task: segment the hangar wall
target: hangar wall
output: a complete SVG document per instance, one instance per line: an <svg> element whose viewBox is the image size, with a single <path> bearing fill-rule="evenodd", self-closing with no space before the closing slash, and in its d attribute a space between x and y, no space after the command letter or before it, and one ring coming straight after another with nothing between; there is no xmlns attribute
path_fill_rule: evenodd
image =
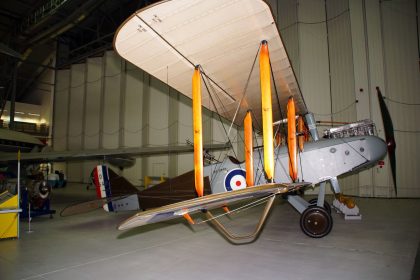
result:
<svg viewBox="0 0 420 280"><path fill-rule="evenodd" d="M420 155L418 126L415 120L419 118L420 110L419 41L418 26L416 19L416 0L401 1L331 0L269 0L273 13L291 59L305 99L310 111L314 112L316 120L351 122L368 118L375 122L378 135L384 138L383 126L376 95L376 86L381 89L391 114L395 131L397 167L397 188L399 197L420 197L419 174L415 161ZM381 197L395 197L388 156L382 168L378 166L355 175L340 179L340 183L345 193L355 195Z"/></svg>
<svg viewBox="0 0 420 280"><path fill-rule="evenodd" d="M416 121L419 117L420 92L419 61L419 40L416 17L416 1L342 0L267 0L271 7L310 111L314 112L317 120L349 122L369 118L375 122L379 136L384 137L382 120L379 111L375 87L380 87L393 118L397 145L397 184L399 197L420 197L419 174L415 159L419 157L419 132ZM142 71L123 61L113 52L107 52L103 58L90 58L85 64L73 65L70 70L59 70L56 77L54 120L54 148L59 150L80 148L117 147L158 144L184 143L186 138L191 139L191 109L190 100L168 88ZM339 180L345 193L360 196L395 197L389 161L386 157L384 167L376 166L369 170ZM192 154L139 159L134 167L122 172L137 185L144 175L162 175L172 176L191 169ZM223 130L214 116L208 111L205 118L206 141L222 141ZM87 181L89 168L95 163L81 163L67 166L69 179L77 181ZM326 127L320 127L320 133Z"/></svg>
<svg viewBox="0 0 420 280"><path fill-rule="evenodd" d="M128 147L179 145L185 144L187 139L192 141L192 117L191 100L129 63L124 61L114 51L107 51L103 57L89 58L85 63L72 65L70 69L57 71L55 88L53 146L55 150L110 149ZM117 172L127 177L133 184L142 185L144 176L167 176L172 177L193 169L193 154L189 154L165 155L137 158L135 166ZM54 164L54 169L65 170L69 181L89 183L90 173L94 166L102 161L82 161L80 162L58 163ZM225 143L227 139L217 116L208 110L203 110L204 144L217 143ZM236 151L238 130L234 127L232 140ZM218 157L220 153L215 151L214 155ZM238 151L239 157L242 157L242 152Z"/></svg>

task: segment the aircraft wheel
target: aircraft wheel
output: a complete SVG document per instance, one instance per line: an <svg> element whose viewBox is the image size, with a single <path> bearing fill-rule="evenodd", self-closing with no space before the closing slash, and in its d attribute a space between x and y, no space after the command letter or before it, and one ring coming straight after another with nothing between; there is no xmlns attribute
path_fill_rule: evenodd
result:
<svg viewBox="0 0 420 280"><path fill-rule="evenodd" d="M310 206L302 213L300 221L300 225L303 232L308 236L314 238L321 238L329 234L331 230L333 225L333 221L331 215L327 211L327 210L321 207L315 206Z"/></svg>
<svg viewBox="0 0 420 280"><path fill-rule="evenodd" d="M326 211L327 209L327 211L331 216L331 208L330 204L326 201L324 199L324 206L323 206ZM316 198L309 200L308 203L312 206L317 206L317 198Z"/></svg>

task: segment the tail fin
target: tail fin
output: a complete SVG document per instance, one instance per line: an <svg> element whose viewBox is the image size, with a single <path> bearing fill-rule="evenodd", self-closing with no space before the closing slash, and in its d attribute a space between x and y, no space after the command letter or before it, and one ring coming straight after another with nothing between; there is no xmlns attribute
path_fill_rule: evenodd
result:
<svg viewBox="0 0 420 280"><path fill-rule="evenodd" d="M93 181L95 185L96 189L97 198L110 198L112 195L108 171L108 167L104 165L99 165L94 168L93 173ZM103 206L104 210L109 212L110 211L114 211L111 201Z"/></svg>
<svg viewBox="0 0 420 280"><path fill-rule="evenodd" d="M105 165L97 165L93 171L93 181L95 185L98 198L107 198L118 197L122 196L123 198L117 200L113 200L107 203L103 206L104 210L108 212L112 212L120 210L130 210L139 209L139 207L137 195L138 191L136 187L130 183L127 179L117 174L111 169L110 169Z"/></svg>

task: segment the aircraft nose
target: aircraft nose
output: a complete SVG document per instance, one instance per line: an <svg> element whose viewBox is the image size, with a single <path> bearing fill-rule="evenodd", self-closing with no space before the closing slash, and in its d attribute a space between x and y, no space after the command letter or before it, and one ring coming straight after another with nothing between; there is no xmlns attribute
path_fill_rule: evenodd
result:
<svg viewBox="0 0 420 280"><path fill-rule="evenodd" d="M380 138L375 136L371 136L367 138L367 143L368 149L370 152L370 161L373 162L379 161L385 157L387 150L387 146L385 142Z"/></svg>

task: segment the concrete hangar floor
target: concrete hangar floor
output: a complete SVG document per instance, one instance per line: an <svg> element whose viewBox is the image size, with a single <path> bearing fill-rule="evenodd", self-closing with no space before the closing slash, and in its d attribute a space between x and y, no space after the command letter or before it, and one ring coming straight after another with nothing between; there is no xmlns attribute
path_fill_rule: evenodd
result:
<svg viewBox="0 0 420 280"><path fill-rule="evenodd" d="M339 214L333 213L334 225L333 231L323 239L312 239L302 233L299 226L299 214L283 200L278 198L262 233L255 243L238 246L232 245L226 241L206 223L191 227L185 222L173 221L121 232L116 229L118 223L133 214L132 212L110 213L99 210L71 217L60 217L57 213L52 220L47 216L33 218L31 225L32 233L28 233L28 222L21 222L21 239L0 241L0 280L31 279L37 280L86 279L125 279L201 279L330 279L420 279L418 254L420 237L420 201L413 199L359 199L357 201L363 215L362 221L345 221ZM66 188L53 190L52 207L58 211L71 203L94 197L94 190L86 190L85 185L69 184ZM236 231L248 231L253 229L262 207L257 207L238 214L229 222Z"/></svg>

